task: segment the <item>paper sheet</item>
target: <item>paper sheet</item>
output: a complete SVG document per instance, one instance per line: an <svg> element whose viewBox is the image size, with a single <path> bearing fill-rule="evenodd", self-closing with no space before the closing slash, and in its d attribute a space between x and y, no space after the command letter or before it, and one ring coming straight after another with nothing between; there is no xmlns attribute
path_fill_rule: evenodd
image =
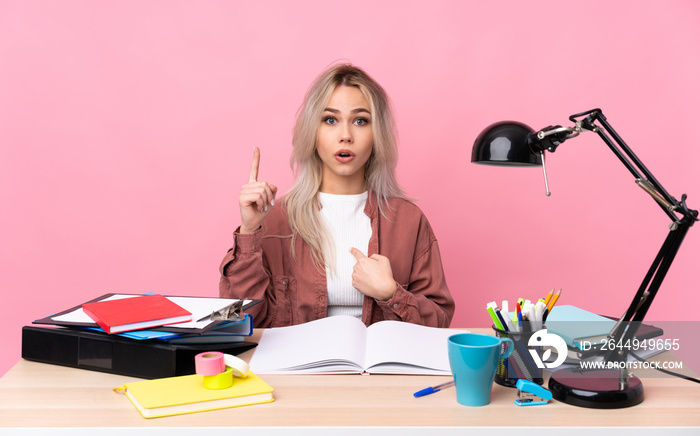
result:
<svg viewBox="0 0 700 436"><path fill-rule="evenodd" d="M191 312L193 321L185 322L174 325L180 328L203 328L212 323L209 319L198 322L195 321L200 319L237 301L236 299L211 298L203 297L183 297L169 296L168 299ZM59 322L94 323L94 321L80 308L73 311L59 316L51 317L52 320ZM101 301L138 297L140 295L120 294L116 294ZM245 300L246 305L252 300Z"/></svg>

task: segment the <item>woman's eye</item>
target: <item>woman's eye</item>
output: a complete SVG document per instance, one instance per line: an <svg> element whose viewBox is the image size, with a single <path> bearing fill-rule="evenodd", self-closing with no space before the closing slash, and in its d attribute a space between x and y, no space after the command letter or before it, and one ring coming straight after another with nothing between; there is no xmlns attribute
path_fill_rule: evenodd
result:
<svg viewBox="0 0 700 436"><path fill-rule="evenodd" d="M327 124L333 125L337 123L337 120L333 117L327 116L322 119L323 122Z"/></svg>
<svg viewBox="0 0 700 436"><path fill-rule="evenodd" d="M365 125L369 123L369 120L365 118L359 118L355 120L355 124L359 126L361 126Z"/></svg>

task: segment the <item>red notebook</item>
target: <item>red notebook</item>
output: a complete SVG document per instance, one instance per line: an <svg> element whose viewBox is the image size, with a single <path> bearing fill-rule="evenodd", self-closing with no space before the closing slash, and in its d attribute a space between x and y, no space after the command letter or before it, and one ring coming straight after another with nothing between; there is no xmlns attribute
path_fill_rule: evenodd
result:
<svg viewBox="0 0 700 436"><path fill-rule="evenodd" d="M143 329L189 321L192 319L192 314L163 296L158 294L86 303L82 305L83 311L99 325L102 329L111 334Z"/></svg>

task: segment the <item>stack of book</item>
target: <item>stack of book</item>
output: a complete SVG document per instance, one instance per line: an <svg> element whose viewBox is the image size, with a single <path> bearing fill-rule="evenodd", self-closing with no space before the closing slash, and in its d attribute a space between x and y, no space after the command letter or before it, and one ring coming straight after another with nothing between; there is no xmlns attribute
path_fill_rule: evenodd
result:
<svg viewBox="0 0 700 436"><path fill-rule="evenodd" d="M254 300L244 301L216 298L163 296L159 294L136 295L128 294L106 294L96 299L34 322L52 327L23 327L22 357L30 360L151 379L129 383L115 390L123 392L144 418L151 418L271 402L273 389L255 374L249 371L225 389L207 389L203 382L203 375L196 373L195 356L201 352L220 351L230 354L237 354L258 345L244 340L253 333L252 317L242 312L259 301Z"/></svg>
<svg viewBox="0 0 700 436"><path fill-rule="evenodd" d="M197 297L165 296L158 294L105 294L95 299L32 322L40 326L24 326L22 336L22 357L30 360L145 378L156 378L190 374L194 372L194 357L198 352L216 350L236 355L257 345L246 340L253 332L253 318L244 312L260 300L245 300L242 305L242 315L237 320L212 320L210 315L239 301L232 299Z"/></svg>

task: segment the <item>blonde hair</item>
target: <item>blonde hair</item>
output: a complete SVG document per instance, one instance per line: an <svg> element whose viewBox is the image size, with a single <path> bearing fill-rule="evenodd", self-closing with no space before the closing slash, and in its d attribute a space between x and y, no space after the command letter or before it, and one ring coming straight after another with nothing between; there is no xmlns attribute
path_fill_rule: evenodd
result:
<svg viewBox="0 0 700 436"><path fill-rule="evenodd" d="M295 176L295 183L285 197L285 202L292 234L292 254L295 258L295 240L299 235L309 246L316 266L332 265L332 259L323 259L324 250L332 246L321 216L318 194L321 185L323 164L316 151L317 132L320 124L323 112L334 90L340 86L352 86L359 89L370 106L373 137L373 149L365 168L365 179L369 194L377 197L380 211L383 215L390 198L406 198L396 179L395 170L398 159L395 125L389 99L383 88L361 69L349 64L338 64L323 72L310 87L298 112L292 140L293 148L290 163Z"/></svg>

